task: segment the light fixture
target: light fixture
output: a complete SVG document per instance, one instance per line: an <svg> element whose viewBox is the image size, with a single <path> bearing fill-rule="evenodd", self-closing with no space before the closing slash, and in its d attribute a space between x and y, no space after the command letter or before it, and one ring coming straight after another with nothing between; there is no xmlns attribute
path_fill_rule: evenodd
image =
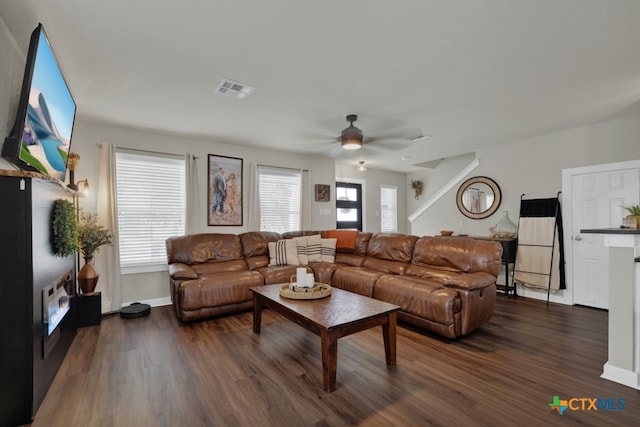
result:
<svg viewBox="0 0 640 427"><path fill-rule="evenodd" d="M66 186L73 190L78 190L77 184L75 182L75 170L79 161L80 157L77 153L70 152L68 156L67 166L69 171L69 175L70 183Z"/></svg>
<svg viewBox="0 0 640 427"><path fill-rule="evenodd" d="M365 164L365 161L359 161L358 163L357 170L362 172L367 171L367 168Z"/></svg>
<svg viewBox="0 0 640 427"><path fill-rule="evenodd" d="M77 182L76 186L77 186L79 191L86 197L90 196L89 195L89 191L90 187L88 181L88 179L84 179ZM80 186L81 182L83 184L81 188Z"/></svg>
<svg viewBox="0 0 640 427"><path fill-rule="evenodd" d="M349 150L353 150L360 149L363 145L363 135L362 130L354 126L353 127L353 122L357 121L357 115L348 115L346 118L349 123L350 121L350 126L344 129L341 134L341 145L343 149Z"/></svg>

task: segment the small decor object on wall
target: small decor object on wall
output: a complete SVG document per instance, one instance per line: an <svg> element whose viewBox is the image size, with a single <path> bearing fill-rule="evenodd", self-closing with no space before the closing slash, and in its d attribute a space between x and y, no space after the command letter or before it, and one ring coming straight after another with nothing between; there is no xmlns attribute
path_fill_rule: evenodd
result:
<svg viewBox="0 0 640 427"><path fill-rule="evenodd" d="M207 217L209 226L243 226L242 193L243 159L209 154L208 157L208 208Z"/></svg>
<svg viewBox="0 0 640 427"><path fill-rule="evenodd" d="M415 193L415 200L419 200L420 195L422 194L423 186L423 182L420 180L412 180L411 182L411 186Z"/></svg>
<svg viewBox="0 0 640 427"><path fill-rule="evenodd" d="M315 187L315 201L325 202L329 202L330 200L330 185L320 184L316 184Z"/></svg>

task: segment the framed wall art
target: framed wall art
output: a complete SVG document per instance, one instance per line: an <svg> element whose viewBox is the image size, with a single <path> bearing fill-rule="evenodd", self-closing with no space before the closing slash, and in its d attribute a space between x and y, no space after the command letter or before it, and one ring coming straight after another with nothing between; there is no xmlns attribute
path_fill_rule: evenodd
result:
<svg viewBox="0 0 640 427"><path fill-rule="evenodd" d="M315 201L326 202L330 201L330 185L320 184L315 184Z"/></svg>
<svg viewBox="0 0 640 427"><path fill-rule="evenodd" d="M231 157L208 154L208 171L207 175L208 183L208 190L207 217L209 226L243 226L242 188L243 168L243 159Z"/></svg>

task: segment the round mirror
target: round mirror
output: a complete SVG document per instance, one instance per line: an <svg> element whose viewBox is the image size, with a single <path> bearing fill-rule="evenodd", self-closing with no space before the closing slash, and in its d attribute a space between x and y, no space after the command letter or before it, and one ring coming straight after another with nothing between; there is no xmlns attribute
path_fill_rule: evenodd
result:
<svg viewBox="0 0 640 427"><path fill-rule="evenodd" d="M474 219L482 219L491 216L499 208L501 201L501 191L496 182L489 178L479 176L470 178L461 184L458 190L456 200L457 205L461 213L467 217Z"/></svg>

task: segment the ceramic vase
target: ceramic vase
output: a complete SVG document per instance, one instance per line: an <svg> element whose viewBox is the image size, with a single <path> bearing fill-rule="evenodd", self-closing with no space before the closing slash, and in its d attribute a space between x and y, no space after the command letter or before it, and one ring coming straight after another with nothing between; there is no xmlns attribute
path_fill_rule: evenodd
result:
<svg viewBox="0 0 640 427"><path fill-rule="evenodd" d="M92 263L94 257L84 257L85 262L83 266L79 272L77 277L79 286L83 294L89 294L94 292L98 282L99 276Z"/></svg>

